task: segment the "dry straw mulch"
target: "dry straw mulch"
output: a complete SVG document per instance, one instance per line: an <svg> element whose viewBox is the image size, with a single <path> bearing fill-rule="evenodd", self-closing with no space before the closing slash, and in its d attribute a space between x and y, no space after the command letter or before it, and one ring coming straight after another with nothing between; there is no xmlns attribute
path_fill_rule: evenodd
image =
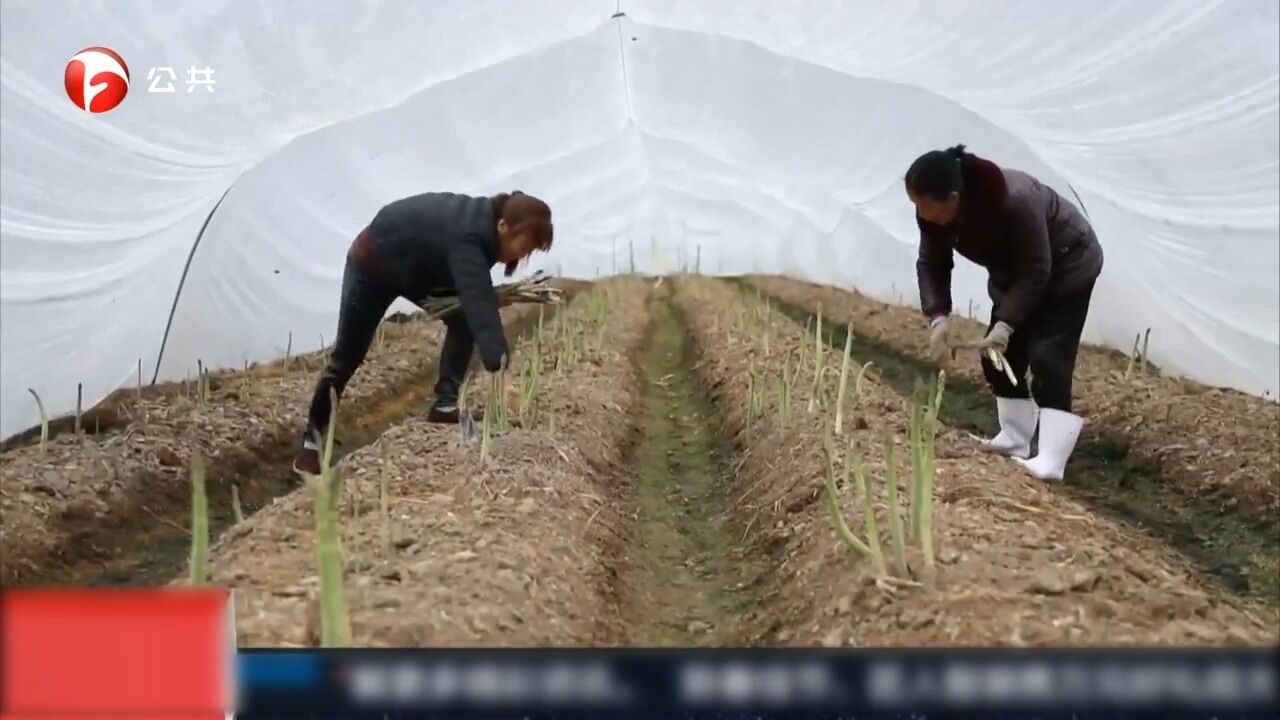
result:
<svg viewBox="0 0 1280 720"><path fill-rule="evenodd" d="M190 506L189 461L197 448L208 461L210 493L228 493L232 477L251 475L262 467L288 463L302 427L314 384L325 359L320 352L248 370L211 374L209 395L203 403L195 392L173 387L144 392L139 400L130 390L109 398L110 412L119 419L109 430L76 438L72 432L53 436L43 454L36 443L19 445L0 453L0 582L14 584L60 579L75 567L92 567L133 549L122 540L138 536L141 526L160 524L167 515ZM441 322L388 323L344 396L346 406L367 412L405 386L435 375L436 349L444 336ZM537 309L523 304L503 310L504 320L510 326Z"/></svg>
<svg viewBox="0 0 1280 720"><path fill-rule="evenodd" d="M639 380L630 358L642 340L647 319L645 285L634 280L611 284L612 306L604 329L580 361L553 372L549 366L557 348L547 327L541 347L548 364L527 426L494 438L490 465L482 464L477 446L464 444L459 428L412 419L384 433L376 442L345 457L338 466L344 490L341 507L347 598L354 644L362 646L489 646L598 644L618 641L620 623L611 595L613 555L619 552L624 523L615 505L621 453L633 430L631 405L638 396ZM314 502L310 494L299 489L232 529L211 551L213 582L236 589L239 642L249 646L308 646L319 642ZM562 320L584 324L592 335L586 294L561 311ZM516 348L511 372L519 373L539 346L530 338ZM387 483L390 513L386 522L381 512L381 483ZM468 394L482 404L486 389L477 380Z"/></svg>

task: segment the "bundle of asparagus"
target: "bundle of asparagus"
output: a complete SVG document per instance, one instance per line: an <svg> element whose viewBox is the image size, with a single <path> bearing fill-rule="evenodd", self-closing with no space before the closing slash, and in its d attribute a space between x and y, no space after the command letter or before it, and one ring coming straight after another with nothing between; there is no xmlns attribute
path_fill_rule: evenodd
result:
<svg viewBox="0 0 1280 720"><path fill-rule="evenodd" d="M984 351L992 364L998 371L1003 372L1013 385L1017 386L1019 382L1003 352L994 348L989 348ZM951 350L951 356L954 361L957 351L964 350L983 350L981 343L975 342L971 343L964 343L953 346Z"/></svg>
<svg viewBox="0 0 1280 720"><path fill-rule="evenodd" d="M550 284L552 278L539 270L530 278L510 283L498 285L496 289L500 308L518 303L557 304L563 301L563 291ZM461 305L456 295L431 296L414 302L427 313L428 318L435 319L444 317L460 309Z"/></svg>

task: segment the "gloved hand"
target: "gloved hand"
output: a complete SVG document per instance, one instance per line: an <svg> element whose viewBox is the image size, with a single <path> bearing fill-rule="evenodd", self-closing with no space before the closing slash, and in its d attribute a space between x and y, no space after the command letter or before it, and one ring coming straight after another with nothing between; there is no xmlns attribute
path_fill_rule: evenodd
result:
<svg viewBox="0 0 1280 720"><path fill-rule="evenodd" d="M1003 354L1007 351L1010 339L1013 332L1013 328L1003 321L998 321L993 326L984 339L980 342L980 347L981 351L996 350Z"/></svg>
<svg viewBox="0 0 1280 720"><path fill-rule="evenodd" d="M933 319L930 324L929 353L934 360L940 362L947 358L951 345L951 340L949 332L949 318L945 316L940 316Z"/></svg>

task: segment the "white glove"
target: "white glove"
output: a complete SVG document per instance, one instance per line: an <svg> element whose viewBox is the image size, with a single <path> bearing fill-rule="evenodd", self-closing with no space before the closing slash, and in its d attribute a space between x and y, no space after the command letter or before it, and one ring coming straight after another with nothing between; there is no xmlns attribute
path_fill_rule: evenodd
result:
<svg viewBox="0 0 1280 720"><path fill-rule="evenodd" d="M997 321L980 344L980 349L985 351L994 349L1003 354L1007 351L1010 339L1013 332L1013 328L1003 321Z"/></svg>

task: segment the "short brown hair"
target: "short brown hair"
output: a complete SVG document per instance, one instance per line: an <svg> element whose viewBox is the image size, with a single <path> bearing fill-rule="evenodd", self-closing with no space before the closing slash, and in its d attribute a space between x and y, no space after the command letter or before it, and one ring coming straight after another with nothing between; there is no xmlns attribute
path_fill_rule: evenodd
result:
<svg viewBox="0 0 1280 720"><path fill-rule="evenodd" d="M511 193L501 193L493 197L494 214L497 219L505 220L507 224L517 232L533 231L537 244L536 250L549 251L553 243L553 227L551 210L548 204L540 199L516 190ZM516 263L508 263L505 267L505 276L511 276L517 268Z"/></svg>

